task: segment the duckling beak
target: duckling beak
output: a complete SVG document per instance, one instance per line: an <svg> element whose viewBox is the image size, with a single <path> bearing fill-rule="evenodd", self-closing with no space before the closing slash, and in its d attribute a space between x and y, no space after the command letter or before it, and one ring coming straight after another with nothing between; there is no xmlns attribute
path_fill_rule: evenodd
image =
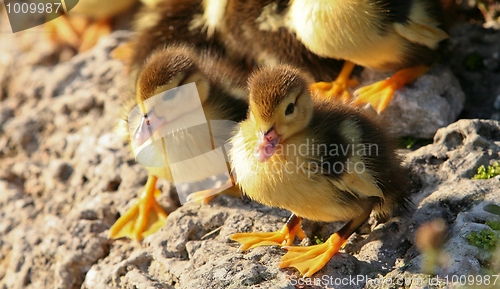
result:
<svg viewBox="0 0 500 289"><path fill-rule="evenodd" d="M263 162L270 158L275 152L277 148L277 144L279 143L280 137L273 125L266 133L261 131L255 148L254 155L260 162Z"/></svg>
<svg viewBox="0 0 500 289"><path fill-rule="evenodd" d="M134 134L133 139L134 145L137 147L141 146L145 142L150 138L151 138L155 131L159 128L165 124L165 120L162 118L157 116L154 112L155 111L151 111L147 114L143 115L141 122L138 127Z"/></svg>

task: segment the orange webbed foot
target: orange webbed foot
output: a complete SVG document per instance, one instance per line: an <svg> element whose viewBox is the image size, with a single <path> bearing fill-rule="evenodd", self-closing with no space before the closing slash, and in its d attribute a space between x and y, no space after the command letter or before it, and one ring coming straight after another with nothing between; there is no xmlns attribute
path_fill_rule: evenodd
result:
<svg viewBox="0 0 500 289"><path fill-rule="evenodd" d="M81 39L81 43L78 49L80 53L88 50L94 46L101 37L110 34L112 30L111 23L111 19L102 19L93 22L86 27L82 35Z"/></svg>
<svg viewBox="0 0 500 289"><path fill-rule="evenodd" d="M301 218L292 215L292 216L283 227L281 230L274 232L261 232L241 233L237 233L230 236L231 240L241 243L240 250L242 251L253 248L261 246L270 246L274 245L283 246L291 246L296 236L303 240L306 236L304 232L301 227Z"/></svg>
<svg viewBox="0 0 500 289"><path fill-rule="evenodd" d="M336 79L332 82L319 82L312 84L309 88L313 95L321 97L328 99L338 99L344 102L349 102L351 97L348 89L356 86L359 84L357 80L349 78L351 73L355 66L353 62L346 61L341 71Z"/></svg>
<svg viewBox="0 0 500 289"><path fill-rule="evenodd" d="M289 251L282 257L280 264L279 263L280 268L291 267L297 268L304 277L309 277L324 267L328 262L339 250L345 244L346 240L336 233L329 237L329 238L325 243L317 245L305 247L291 246L292 247L287 246L283 247Z"/></svg>
<svg viewBox="0 0 500 289"><path fill-rule="evenodd" d="M406 68L399 71L389 78L361 88L355 91L354 94L356 98L354 101L355 106L370 103L379 114L385 109L392 99L395 91L401 88L407 84L413 82L415 79L424 74L430 69L426 66L417 66L415 67Z"/></svg>
<svg viewBox="0 0 500 289"><path fill-rule="evenodd" d="M155 198L160 192L156 187L157 177L150 175L147 182L144 190L137 201L125 214L120 217L110 229L109 238L114 239L126 237L139 241L157 231L165 224L167 218L167 214L157 202Z"/></svg>

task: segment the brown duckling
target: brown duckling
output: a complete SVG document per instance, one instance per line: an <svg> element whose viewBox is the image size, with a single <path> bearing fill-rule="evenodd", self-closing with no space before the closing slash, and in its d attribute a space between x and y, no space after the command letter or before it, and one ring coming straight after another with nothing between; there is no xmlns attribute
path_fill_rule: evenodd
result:
<svg viewBox="0 0 500 289"><path fill-rule="evenodd" d="M156 187L156 180L160 178L173 182L175 172L170 166L172 159L193 151L203 154L214 149L227 141L230 133L215 129L212 120L229 120L237 123L246 116L247 108L246 72L226 62L215 52L197 50L185 45L157 49L149 56L138 73L135 99L131 99L123 112L123 118L117 129L132 146L142 146L153 135L163 127L189 115L193 101L185 102L189 96L180 92L172 94L172 89L195 82L203 114L206 119L204 124L188 129L174 131L171 137L160 138L166 145L167 151L149 151L148 157L165 161L162 166L154 165L147 167L149 177L144 191L140 194L138 202L121 217L110 230L110 238L128 237L139 240L156 231L164 224L167 215L155 200L155 194L159 193ZM170 110L166 113L156 106L148 106L148 102L158 95L179 104L177 110ZM193 171L181 173L181 182L193 182L202 180L210 175L197 174ZM206 126L206 121L210 121L211 135L204 138L199 137L205 130L198 130ZM136 116L131 113L134 109L140 111ZM204 196L215 192L205 192L200 195ZM227 173L227 164L223 163ZM145 136L148 131L151 131L149 135ZM179 180L176 176L175 181Z"/></svg>
<svg viewBox="0 0 500 289"><path fill-rule="evenodd" d="M132 41L131 46L133 50L131 57L131 62L132 68L141 66L154 49L155 50L162 47L180 44L193 46L199 49L214 48L218 51L223 52L223 48L212 38L208 37L207 30L203 27L194 27L192 23L196 23L203 13L204 9L203 0L154 0L154 3L144 6L137 15L134 24L137 35Z"/></svg>
<svg viewBox="0 0 500 289"><path fill-rule="evenodd" d="M436 58L438 46L448 36L442 27L439 1L429 0L410 0L406 1L390 0L377 1L373 0L280 0L272 1L268 0L256 1L227 0L218 2L225 16L212 28L221 32L220 41L224 42L229 53L236 56L244 55L249 59L260 64L272 64L283 63L307 69L314 77L316 81L330 81L336 74L337 64L330 68L333 59L346 60L344 67L334 82L330 83L320 82L312 87L328 97L341 95L345 98L350 98L347 88L358 84L349 77L356 64L383 71L397 71L392 77L357 90L355 104L370 103L379 112L383 110L392 98L393 92L425 73ZM208 20L205 25L211 26ZM335 72L329 73L333 68Z"/></svg>
<svg viewBox="0 0 500 289"><path fill-rule="evenodd" d="M328 101L321 97L312 97L309 87L313 82L312 77L288 66L262 68L249 79L249 114L231 141L230 157L233 171L237 174L237 182L243 191L252 199L263 204L289 210L294 214L281 231L268 233L236 233L229 238L242 243L241 250L264 245L284 245L288 252L281 260L280 267L295 267L305 276L310 276L322 268L339 250L353 232L367 220L372 211L379 216L389 215L395 208L405 209L408 204L408 176L394 150L394 143L383 126L372 116L358 109L336 101ZM306 237L300 226L302 218L324 222L347 221L344 226L323 244L307 247L290 247L295 237Z"/></svg>

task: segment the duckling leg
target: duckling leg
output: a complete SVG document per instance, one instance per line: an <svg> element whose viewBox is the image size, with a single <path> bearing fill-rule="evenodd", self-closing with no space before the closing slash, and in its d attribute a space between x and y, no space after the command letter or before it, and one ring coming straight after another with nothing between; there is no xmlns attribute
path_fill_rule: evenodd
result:
<svg viewBox="0 0 500 289"><path fill-rule="evenodd" d="M331 235L325 243L308 247L288 246L282 247L289 251L283 256L279 265L280 268L291 267L297 268L304 277L309 277L324 267L327 263L345 244L350 235L366 221L371 213L371 209L366 211L359 217L350 221L337 232Z"/></svg>
<svg viewBox="0 0 500 289"><path fill-rule="evenodd" d="M44 27L46 27L50 32L50 40L54 43L59 46L64 45L68 45L75 49L79 47L81 42L80 33L74 27L73 21L66 15L63 15L51 21L46 23Z"/></svg>
<svg viewBox="0 0 500 289"><path fill-rule="evenodd" d="M101 37L107 35L111 33L111 19L102 19L94 22L89 25L85 30L82 35L81 41L81 45L79 47L79 52L83 52L93 47Z"/></svg>
<svg viewBox="0 0 500 289"><path fill-rule="evenodd" d="M212 199L218 195L219 193L236 197L241 197L241 191L236 187L235 187L233 182L230 178L225 184L218 188L209 189L196 192L192 193L187 197L186 202L195 201L199 201L205 204L209 203ZM225 190L220 192L221 188Z"/></svg>
<svg viewBox="0 0 500 289"><path fill-rule="evenodd" d="M157 177L150 174L149 176L144 190L139 197L137 203L132 206L125 214L120 217L110 229L110 238L114 239L122 237L127 237L139 241L160 229L166 222L167 215L161 206L156 201L155 196L161 192L156 187Z"/></svg>
<svg viewBox="0 0 500 289"><path fill-rule="evenodd" d="M293 213L281 230L274 232L265 232L243 233L237 233L230 236L231 240L241 243L240 250L242 251L253 248L261 246L279 245L279 246L283 245L290 246L293 242L296 236L302 239L306 237L304 232L301 227L302 218L298 217Z"/></svg>
<svg viewBox="0 0 500 289"><path fill-rule="evenodd" d="M337 77L333 82L318 82L313 84L309 87L313 94L314 95L318 95L330 99L334 98L338 98L347 103L350 99L350 95L348 91L348 87L354 87L358 85L358 81L354 79L349 78L355 66L354 62L345 61L341 71Z"/></svg>
<svg viewBox="0 0 500 289"><path fill-rule="evenodd" d="M393 97L394 92L405 85L414 81L415 79L424 74L429 70L428 66L421 65L400 70L391 77L389 78L361 88L354 92L356 98L353 104L358 105L366 103L370 103L375 109L379 113L384 110Z"/></svg>

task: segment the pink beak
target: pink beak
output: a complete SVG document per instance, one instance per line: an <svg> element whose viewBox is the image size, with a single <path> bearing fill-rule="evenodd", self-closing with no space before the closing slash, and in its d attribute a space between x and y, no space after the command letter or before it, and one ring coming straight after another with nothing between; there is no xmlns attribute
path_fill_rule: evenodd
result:
<svg viewBox="0 0 500 289"><path fill-rule="evenodd" d="M279 144L280 137L273 126L266 132L261 132L254 152L254 156L261 162L263 162L270 158L276 151L278 142Z"/></svg>
<svg viewBox="0 0 500 289"><path fill-rule="evenodd" d="M138 147L148 140L150 138L151 138L155 131L165 123L165 120L159 117L152 111L145 116L142 117L141 122L139 126L134 134L133 139L134 144Z"/></svg>

